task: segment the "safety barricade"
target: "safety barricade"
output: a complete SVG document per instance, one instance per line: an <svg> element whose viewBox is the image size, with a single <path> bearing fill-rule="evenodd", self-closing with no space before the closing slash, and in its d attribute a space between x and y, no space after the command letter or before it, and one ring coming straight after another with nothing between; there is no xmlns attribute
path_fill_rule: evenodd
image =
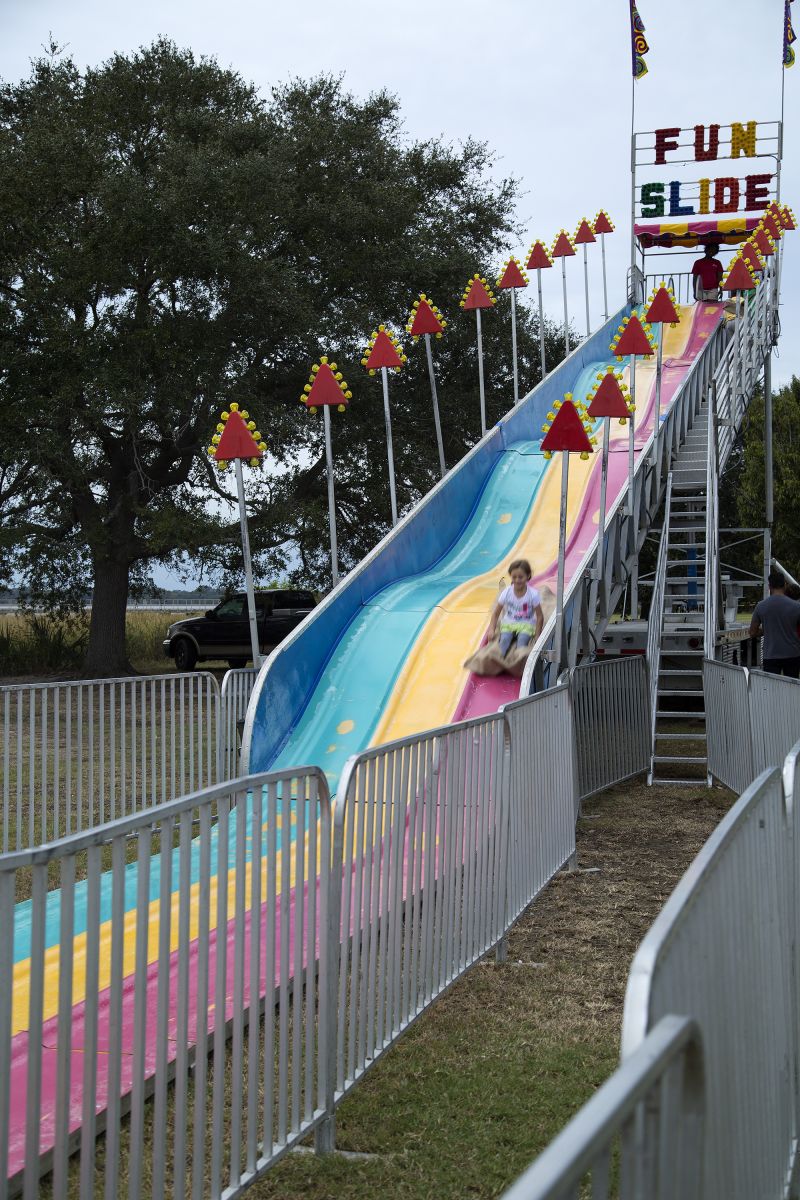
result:
<svg viewBox="0 0 800 1200"><path fill-rule="evenodd" d="M705 659L703 666L703 687L705 700L708 772L721 782L738 793L744 792L754 778L751 734L748 670L722 662Z"/></svg>
<svg viewBox="0 0 800 1200"><path fill-rule="evenodd" d="M328 988L325 946L330 886L331 809L325 776L313 767L252 776L159 806L42 848L0 857L0 1180L24 1185L26 1197L38 1194L39 1171L53 1164L53 1195L235 1196L321 1121L328 1088L325 1071L329 1056L319 1009ZM30 875L31 901L14 905L22 873ZM104 1154L96 1155L95 1136L105 1129ZM80 1164L67 1163L79 1139ZM126 1180L119 1177L123 1143ZM122 1114L129 1113L129 1128L123 1135Z"/></svg>
<svg viewBox="0 0 800 1200"><path fill-rule="evenodd" d="M573 705L578 774L579 798L584 799L614 784L649 770L651 749L649 713L648 669L644 656L638 655L577 666L570 673L570 691Z"/></svg>
<svg viewBox="0 0 800 1200"><path fill-rule="evenodd" d="M219 777L220 781L236 778L239 773L240 745L239 727L245 716L249 702L260 668L254 667L230 669L224 675L220 691L219 743L220 748Z"/></svg>
<svg viewBox="0 0 800 1200"><path fill-rule="evenodd" d="M702 1181L704 1108L705 1104L702 1044L697 1024L688 1017L665 1016L636 1050L603 1085L516 1183L504 1195L502 1200L561 1200L589 1193L580 1190L583 1184L590 1185L592 1200L638 1200L645 1197L658 1197L662 1200L699 1200L706 1195Z"/></svg>
<svg viewBox="0 0 800 1200"><path fill-rule="evenodd" d="M763 672L759 670L749 672L749 701L753 758L753 778L767 767L781 765L800 734L800 681Z"/></svg>

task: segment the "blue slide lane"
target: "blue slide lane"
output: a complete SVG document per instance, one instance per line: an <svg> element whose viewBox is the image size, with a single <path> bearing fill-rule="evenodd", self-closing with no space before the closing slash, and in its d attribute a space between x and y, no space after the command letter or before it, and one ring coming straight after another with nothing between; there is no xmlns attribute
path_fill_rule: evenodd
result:
<svg viewBox="0 0 800 1200"><path fill-rule="evenodd" d="M317 685L284 746L269 769L282 769L302 762L322 765L333 791L346 759L369 743L403 665L421 629L436 606L459 585L499 563L513 547L528 518L547 464L540 454L538 441L521 441L501 454L460 537L445 555L427 572L400 580L380 591L358 610L336 646ZM345 717L356 722L352 730L339 730ZM507 524L498 524L498 513L512 516Z"/></svg>

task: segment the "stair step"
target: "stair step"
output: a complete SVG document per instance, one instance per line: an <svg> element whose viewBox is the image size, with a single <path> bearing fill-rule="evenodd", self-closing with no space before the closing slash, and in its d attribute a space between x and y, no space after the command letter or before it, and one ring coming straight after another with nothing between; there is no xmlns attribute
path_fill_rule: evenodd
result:
<svg viewBox="0 0 800 1200"><path fill-rule="evenodd" d="M667 741L707 741L707 735L704 733L688 732L684 733L661 733L656 730L655 737L656 740Z"/></svg>
<svg viewBox="0 0 800 1200"><path fill-rule="evenodd" d="M673 658L703 658L703 651L700 647L693 649L684 650L680 649L675 649L664 646L662 640L661 649L661 656Z"/></svg>
<svg viewBox="0 0 800 1200"><path fill-rule="evenodd" d="M702 669L671 668L659 666L659 675L665 675L686 677L691 676L702 676L703 672Z"/></svg>
<svg viewBox="0 0 800 1200"><path fill-rule="evenodd" d="M661 697L693 697L702 699L704 695L702 688L694 689L668 689L659 687L656 694Z"/></svg>
<svg viewBox="0 0 800 1200"><path fill-rule="evenodd" d="M653 755L653 764L677 763L682 764L702 765L707 763L707 756L702 756Z"/></svg>
<svg viewBox="0 0 800 1200"><path fill-rule="evenodd" d="M700 776L692 778L676 777L672 778L666 777L659 777L653 776L651 781L653 785L692 786L707 785L707 780L705 776L701 777Z"/></svg>
<svg viewBox="0 0 800 1200"><path fill-rule="evenodd" d="M672 711L659 709L656 712L657 719L673 719L678 718L689 719L689 718L700 721L705 721L706 717L704 711L676 710Z"/></svg>

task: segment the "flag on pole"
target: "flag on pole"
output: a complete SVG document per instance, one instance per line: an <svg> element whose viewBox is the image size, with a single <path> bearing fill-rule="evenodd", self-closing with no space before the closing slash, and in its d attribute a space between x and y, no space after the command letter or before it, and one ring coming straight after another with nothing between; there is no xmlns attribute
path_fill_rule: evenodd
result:
<svg viewBox="0 0 800 1200"><path fill-rule="evenodd" d="M649 71L643 56L649 52L649 46L645 37L645 29L644 24L638 12L635 0L630 0L631 43L632 57L632 73L634 78L638 80ZM786 0L788 10L790 0Z"/></svg>
<svg viewBox="0 0 800 1200"><path fill-rule="evenodd" d="M784 68L788 68L794 65L795 61L795 53L792 47L792 43L797 39L793 29L791 15L791 10L790 6L793 0L785 0L784 32L783 49L783 64Z"/></svg>

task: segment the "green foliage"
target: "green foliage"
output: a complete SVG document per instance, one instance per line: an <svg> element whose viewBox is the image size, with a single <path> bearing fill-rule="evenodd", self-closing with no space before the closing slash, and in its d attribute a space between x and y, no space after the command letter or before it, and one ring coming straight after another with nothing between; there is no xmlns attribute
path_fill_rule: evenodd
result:
<svg viewBox="0 0 800 1200"><path fill-rule="evenodd" d="M370 331L381 321L401 327L417 292L431 294L452 322L436 349L448 462L452 465L479 435L474 319L456 308L467 277L496 264L511 235L515 181L491 182L492 156L483 144L413 143L403 132L397 99L383 91L357 100L333 77L291 82L263 99L236 74L160 40L130 57L119 55L84 74L53 46L27 79L0 90L0 396L7 419L0 437L0 542L6 549L4 570L21 570L38 598L95 588L87 670L121 669L125 598L132 570L146 583L149 563L193 555L209 566L239 573L238 526L226 506L208 507L209 495L229 496L208 464L205 448L221 408L236 399L254 414L272 455L268 473L248 484L257 567L264 576L285 572L290 544L299 550L307 583L329 578L322 426L297 402L311 364L322 352L334 355L355 394L350 411L333 419L342 560L349 567L388 529L389 510L380 388L359 366ZM391 390L400 503L412 504L438 477L428 385L421 347ZM509 301L485 317L489 417L495 421L509 397ZM522 379L529 387L537 378L536 323L521 306ZM554 329L547 332L551 362L561 354Z"/></svg>

